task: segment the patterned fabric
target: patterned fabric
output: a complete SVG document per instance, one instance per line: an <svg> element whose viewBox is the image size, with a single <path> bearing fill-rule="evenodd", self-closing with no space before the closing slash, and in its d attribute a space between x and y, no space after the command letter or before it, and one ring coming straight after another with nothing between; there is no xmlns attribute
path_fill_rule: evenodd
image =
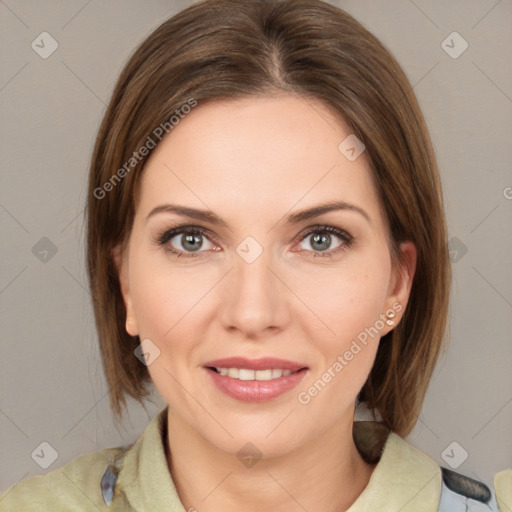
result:
<svg viewBox="0 0 512 512"><path fill-rule="evenodd" d="M101 490L104 501L106 505L110 506L114 495L114 490L118 475L118 471L114 465L109 465L106 470L101 480Z"/></svg>
<svg viewBox="0 0 512 512"><path fill-rule="evenodd" d="M500 512L497 503L495 493L484 484L443 467L441 469L443 477L439 507L438 512Z"/></svg>
<svg viewBox="0 0 512 512"><path fill-rule="evenodd" d="M122 446L123 454L116 459L113 464L109 464L106 469L101 479L100 486L103 499L106 505L109 506L111 505L114 495L115 487L123 460L127 450L131 448L135 443L131 444L123 447Z"/></svg>

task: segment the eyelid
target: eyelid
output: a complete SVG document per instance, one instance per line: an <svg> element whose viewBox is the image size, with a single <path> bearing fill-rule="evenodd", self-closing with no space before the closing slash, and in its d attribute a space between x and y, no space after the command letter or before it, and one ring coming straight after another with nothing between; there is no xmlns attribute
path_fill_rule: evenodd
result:
<svg viewBox="0 0 512 512"><path fill-rule="evenodd" d="M333 249L329 249L325 251L320 251L302 250L298 252L307 252L314 257L321 257L332 258L344 250L352 247L355 237L346 230L329 224L317 224L308 227L297 236L296 243L299 243L306 239L314 233L323 233L334 234L337 238L341 240L341 244L337 247Z"/></svg>
<svg viewBox="0 0 512 512"><path fill-rule="evenodd" d="M323 251L318 251L302 250L297 252L311 253L316 257L332 257L340 251L350 247L354 240L354 236L344 229L328 224L315 224L307 227L298 234L291 242L295 244L300 242L315 232L321 232L333 234L341 240L342 244L336 248ZM210 229L197 225L193 225L182 223L165 230L158 235L154 242L160 246L166 246L171 239L180 234L197 234L205 237L212 243L216 245L221 245L217 242L215 234ZM187 252L172 248L165 247L165 250L179 257L196 257L202 253L212 252L208 251Z"/></svg>
<svg viewBox="0 0 512 512"><path fill-rule="evenodd" d="M215 235L207 228L200 226L192 225L184 223L185 224L180 224L164 230L157 235L154 241L157 245L164 246L174 237L181 234L198 234L208 239L213 245L220 245L217 241ZM167 249L168 251L192 256L196 253L189 253L182 251ZM208 252L206 251L197 251L200 252Z"/></svg>
<svg viewBox="0 0 512 512"><path fill-rule="evenodd" d="M343 237L349 240L353 240L354 237L346 230L329 224L315 224L304 229L297 237L298 240L301 240L307 236L315 232L325 232L332 233L339 237Z"/></svg>

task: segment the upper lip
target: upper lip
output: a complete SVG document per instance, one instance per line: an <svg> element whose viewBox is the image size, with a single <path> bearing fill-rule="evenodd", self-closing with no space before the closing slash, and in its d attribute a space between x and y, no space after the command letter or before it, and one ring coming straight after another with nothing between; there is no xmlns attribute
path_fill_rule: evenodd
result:
<svg viewBox="0 0 512 512"><path fill-rule="evenodd" d="M278 369L289 370L293 372L307 367L306 365L291 361L272 357L265 357L257 359L250 359L243 357L229 357L210 361L204 364L205 367L220 368L233 368L257 370L274 369Z"/></svg>

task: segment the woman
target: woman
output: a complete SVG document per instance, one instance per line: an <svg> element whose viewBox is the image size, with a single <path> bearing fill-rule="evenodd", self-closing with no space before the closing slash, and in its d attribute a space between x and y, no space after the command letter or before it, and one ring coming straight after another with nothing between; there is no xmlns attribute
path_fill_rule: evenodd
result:
<svg viewBox="0 0 512 512"><path fill-rule="evenodd" d="M0 499L0 510L225 511L233 510L404 511L511 510L512 469L496 474L494 489L440 466L401 439L412 430L443 342L449 296L450 272L440 180L428 133L412 89L399 65L378 40L346 13L318 0L253 1L209 0L196 3L164 23L147 38L130 59L121 74L98 135L91 165L88 202L88 269L98 332L113 412L120 418L126 394L142 402L152 382L168 404L134 445L87 454L42 477L34 477L8 489ZM372 411L374 421L353 422L356 404Z"/></svg>

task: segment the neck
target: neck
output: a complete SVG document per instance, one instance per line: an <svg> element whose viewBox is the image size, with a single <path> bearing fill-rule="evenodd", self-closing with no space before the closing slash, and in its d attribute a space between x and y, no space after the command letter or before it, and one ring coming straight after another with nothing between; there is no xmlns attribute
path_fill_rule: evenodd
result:
<svg viewBox="0 0 512 512"><path fill-rule="evenodd" d="M336 426L316 439L313 443L278 457L260 459L256 463L244 465L237 456L224 452L201 437L169 409L167 440L168 446L167 461L180 499L186 510L195 510L203 512L227 512L243 510L249 512L268 510L275 512L286 512L302 509L323 512L342 512L348 509L367 485L375 465L366 463L359 454L352 437L352 421Z"/></svg>

